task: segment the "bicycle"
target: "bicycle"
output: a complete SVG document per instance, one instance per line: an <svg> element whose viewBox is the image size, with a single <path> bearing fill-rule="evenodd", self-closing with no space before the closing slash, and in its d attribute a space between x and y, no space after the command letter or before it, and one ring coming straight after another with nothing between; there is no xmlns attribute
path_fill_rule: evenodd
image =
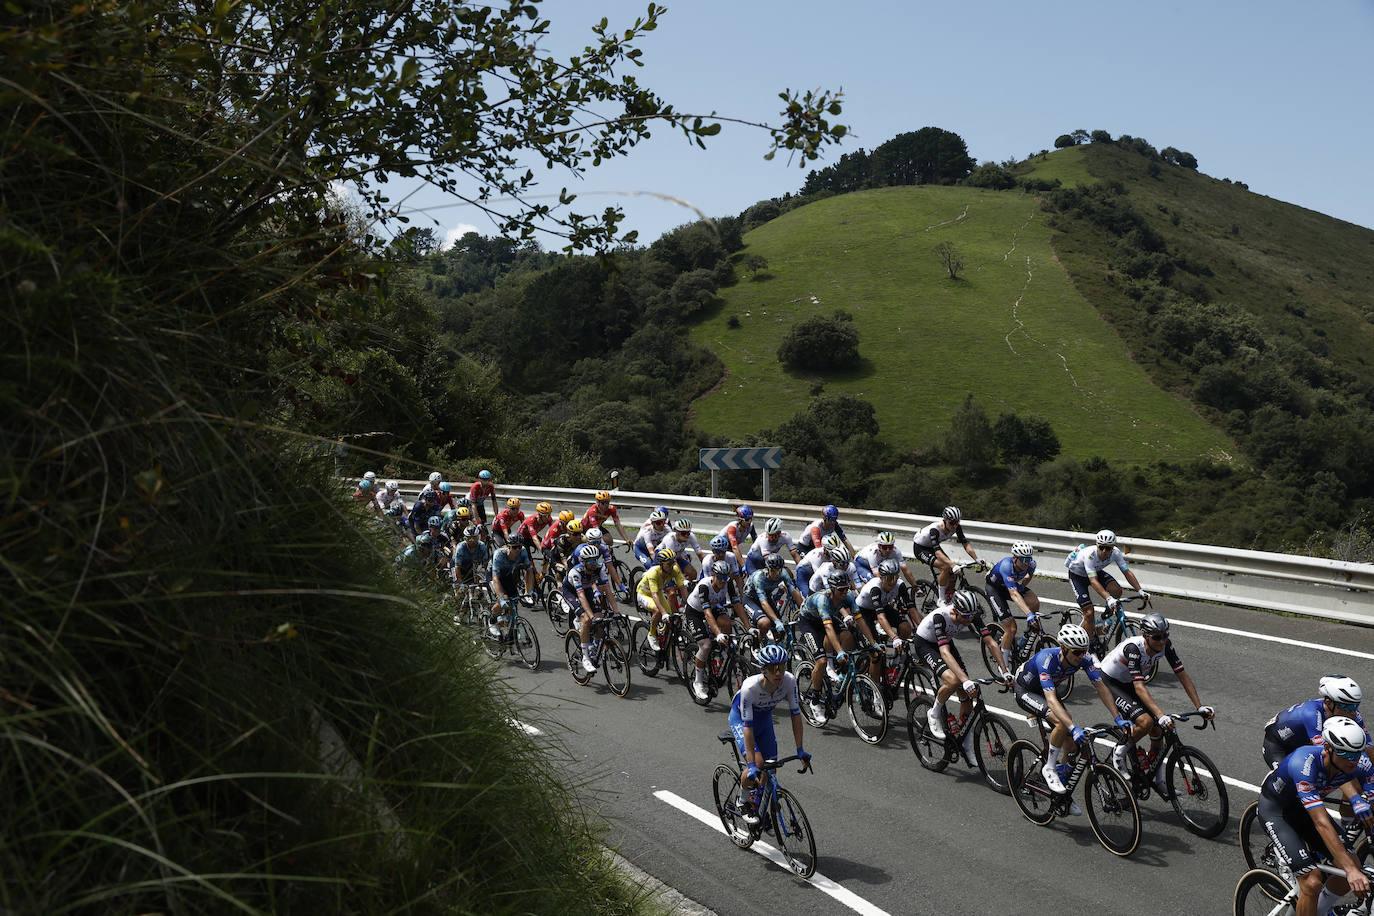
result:
<svg viewBox="0 0 1374 916"><path fill-rule="evenodd" d="M1136 796L1141 801L1147 800L1155 790L1153 780L1160 767L1164 767L1168 798L1175 812L1189 831L1203 838L1214 838L1224 830L1229 817L1229 798L1225 784L1217 767L1203 751L1183 743L1176 729L1164 729L1163 734L1164 748L1155 758L1137 747L1136 753L1127 755L1131 765L1130 780ZM1197 711L1173 715L1174 722L1182 722L1203 715ZM1118 742L1126 740L1126 731L1111 725L1110 732ZM1215 727L1215 720L1205 720L1194 730L1204 730L1209 726ZM1185 802L1190 803L1185 811Z"/></svg>
<svg viewBox="0 0 1374 916"><path fill-rule="evenodd" d="M706 662L706 674L707 692L704 698L698 695L694 689L695 671L695 647L685 653L685 665L682 675L684 685L695 704L704 707L708 706L723 688L727 690L730 701L741 687L746 676L741 663L741 636L737 620L724 647L711 638L708 658ZM690 646L694 645L687 633L681 633L679 639ZM716 613L713 608L706 613Z"/></svg>
<svg viewBox="0 0 1374 916"><path fill-rule="evenodd" d="M817 856L814 835L802 806L790 792L779 785L776 771L785 764L800 759L794 755L764 762L761 772L765 777L757 806L758 824L751 826L744 822L742 814L740 777L743 770L739 752L732 731L725 731L718 736L719 740L730 747L734 755L735 765L717 764L713 776L713 794L718 815L727 835L738 848L747 849L765 832L772 834L792 871L803 878L810 878L815 872ZM805 773L813 769L810 761L805 761L798 773Z"/></svg>
<svg viewBox="0 0 1374 916"><path fill-rule="evenodd" d="M631 636L631 642L638 667L647 677L655 677L665 664L671 662L675 673L685 677L688 669L683 667L683 660L690 666L693 649L687 646L683 630L683 616L676 599L670 593L669 600L672 610L661 622L661 645L650 635L650 622L642 619L634 624Z"/></svg>
<svg viewBox="0 0 1374 916"><path fill-rule="evenodd" d="M1008 749L1016 740L1011 728L999 719L988 713L981 691L973 698L971 710L962 719L944 710L946 737L941 739L931 735L926 717L935 700L935 693L933 689L928 696L917 697L908 707L906 720L909 742L922 767L933 772L943 772L957 757L962 757L968 766L978 768L991 788L1003 795L1011 794L1006 779L1006 764ZM963 737L970 732L974 735L974 760L969 760L963 749ZM978 678L974 682L982 686L1002 683L1000 678ZM1005 693L1010 689L1003 685L1001 692Z"/></svg>
<svg viewBox="0 0 1374 916"><path fill-rule="evenodd" d="M589 657L593 664L602 670L608 687L616 695L623 698L628 694L631 684L631 672L628 656L617 636L625 616L615 612L606 612L597 601L590 627L591 644ZM582 665L583 653L577 628L573 627L567 631L564 641L568 668L575 682L581 686L588 684L595 673L586 671Z"/></svg>
<svg viewBox="0 0 1374 916"><path fill-rule="evenodd" d="M952 571L954 591L966 591L975 595L978 603L978 613L986 619L992 619L992 605L985 589L969 582L967 576L971 573L986 573L989 567L986 561L979 559L953 566ZM918 589L921 602L919 611L923 616L931 612L941 602L941 589L939 585L939 576L932 559L925 563L930 573L930 580L917 580L919 586L924 585L924 590Z"/></svg>
<svg viewBox="0 0 1374 916"><path fill-rule="evenodd" d="M1138 613L1143 613L1152 603L1150 599L1138 595L1120 599L1116 610L1112 612L1103 607L1097 625L1097 637L1106 646L1114 648L1124 640L1140 635L1139 625L1125 615L1127 605L1138 605ZM1150 664L1145 679L1147 684L1153 682L1158 672L1158 658Z"/></svg>
<svg viewBox="0 0 1374 916"><path fill-rule="evenodd" d="M1238 916L1249 916L1253 914L1264 914L1268 916L1290 916L1296 912L1296 903L1299 893L1298 884L1286 875L1278 875L1264 868L1253 868L1245 873L1238 881L1233 898L1233 912ZM1344 910L1345 916L1369 916L1374 909L1374 894L1365 897L1352 907ZM1317 863L1316 868L1328 875L1343 877L1344 873L1340 868L1324 863ZM1374 868L1361 865L1361 871L1374 882Z"/></svg>
<svg viewBox="0 0 1374 916"><path fill-rule="evenodd" d="M472 628L478 627L485 628L486 623L485 619L495 602L488 584L484 582L456 582L454 586L456 609L454 621Z"/></svg>
<svg viewBox="0 0 1374 916"><path fill-rule="evenodd" d="M1263 869L1283 878L1289 877L1286 867L1277 853L1272 840L1264 830L1258 819L1258 801L1256 800L1245 809L1239 821L1239 835L1241 848L1248 867L1252 869ZM1363 867L1374 851L1368 836L1360 837L1364 829L1359 817L1343 817L1338 822L1338 831L1344 846L1350 850L1358 863Z"/></svg>
<svg viewBox="0 0 1374 916"><path fill-rule="evenodd" d="M882 675L879 682L890 715L900 689L905 707L909 710L915 698L922 696L934 696L937 688L932 674L913 654L912 644L909 640L904 642L903 648L888 656L891 651L890 644L884 644L885 652Z"/></svg>
<svg viewBox="0 0 1374 916"><path fill-rule="evenodd" d="M1070 622L1076 609L1062 606L1058 611L1042 611L1028 620L1025 631L1016 638L1011 655L1011 671L1017 671L1030 658L1043 649L1059 647L1057 637L1044 631L1043 622L1047 616L1059 615L1059 628ZM999 648L999 657L995 660L986 641L980 641L983 662L990 675L995 676L1000 672L1000 648L1004 632L1002 624L994 622L988 624L989 635ZM1067 699L1073 691L1076 673L1056 684L1055 693L1061 701Z"/></svg>
<svg viewBox="0 0 1374 916"><path fill-rule="evenodd" d="M803 717L815 728L822 728L837 716L842 706L847 706L854 729L860 739L870 745L878 745L886 735L889 724L888 707L878 683L869 674L857 673L862 658L876 659L880 664L885 654L882 648L870 645L861 647L848 653L848 663L835 682L828 674L822 677L820 701L824 715L819 717L813 707L813 702L803 698L801 704ZM801 665L795 676L803 692L811 682L815 661L809 659Z"/></svg>
<svg viewBox="0 0 1374 916"><path fill-rule="evenodd" d="M1108 729L1095 726L1084 730L1084 740L1071 765L1060 764L1061 770L1068 765L1068 776L1061 775L1066 791L1058 794L1048 787L1041 771L1047 753L1049 728L1044 719L1036 718L1041 741L1039 746L1026 739L1017 739L1007 751L1007 783L1019 809L1028 820L1040 826L1047 826L1056 818L1069 814L1073 791L1082 780L1084 784L1083 798L1092 831L1102 846L1113 854L1122 857L1130 856L1139 845L1142 831L1140 811L1135 796L1123 777L1109 764L1098 759L1094 738L1109 734Z"/></svg>
<svg viewBox="0 0 1374 916"><path fill-rule="evenodd" d="M505 604L504 611L509 617L509 622L504 632L499 636L492 636L489 631L484 629L480 636L480 641L487 654L495 661L508 652L516 653L523 664L531 671L537 670L540 662L540 648L537 635L533 627L519 612L518 602L508 600Z"/></svg>

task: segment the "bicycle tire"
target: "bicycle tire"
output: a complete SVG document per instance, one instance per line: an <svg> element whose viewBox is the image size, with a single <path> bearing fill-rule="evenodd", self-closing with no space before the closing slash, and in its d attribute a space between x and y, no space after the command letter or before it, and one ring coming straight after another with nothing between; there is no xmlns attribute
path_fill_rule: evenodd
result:
<svg viewBox="0 0 1374 916"><path fill-rule="evenodd" d="M673 663L674 670L678 677L686 680L692 672L694 668L693 658L694 648L679 626L670 632L669 653Z"/></svg>
<svg viewBox="0 0 1374 916"><path fill-rule="evenodd" d="M686 660L687 671L683 674L683 683L693 703L704 708L710 704L713 695L710 689L710 669L711 661L718 649L713 642L706 663L708 691L706 698L698 697L693 685L696 669L694 655L689 656Z"/></svg>
<svg viewBox="0 0 1374 916"><path fill-rule="evenodd" d="M1175 812L1189 831L1203 838L1212 839L1224 830L1229 819L1229 797L1220 772L1210 758L1202 750L1180 744L1166 762L1166 783L1170 791L1170 801ZM1210 816L1191 813L1194 809L1190 807L1185 811L1185 800L1198 800L1200 807L1210 799L1215 799L1215 814Z"/></svg>
<svg viewBox="0 0 1374 916"><path fill-rule="evenodd" d="M812 661L812 655L800 645L793 645L789 652L787 670L795 675L802 665Z"/></svg>
<svg viewBox="0 0 1374 916"><path fill-rule="evenodd" d="M985 711L974 733L974 748L976 761L988 785L999 794L1010 795L1006 774L1007 751L1016 739L1010 727L1000 719Z"/></svg>
<svg viewBox="0 0 1374 916"><path fill-rule="evenodd" d="M876 745L881 743L887 732L889 723L886 703L881 690L875 681L867 674L859 674L851 682L848 692L847 703L852 724L858 737L867 744Z"/></svg>
<svg viewBox="0 0 1374 916"><path fill-rule="evenodd" d="M803 718L813 727L819 729L825 727L829 718L817 719L811 702L802 697L800 703ZM808 660L802 664L796 675L799 689L803 694L809 688L814 668L814 661ZM829 693L831 688L824 676L822 676L822 704L829 708Z"/></svg>
<svg viewBox="0 0 1374 916"><path fill-rule="evenodd" d="M1007 750L1007 786L1018 808L1026 819L1039 826L1046 826L1056 818L1053 805L1054 794L1044 782L1041 772L1043 758L1041 748L1027 740L1018 738Z"/></svg>
<svg viewBox="0 0 1374 916"><path fill-rule="evenodd" d="M490 636L490 633L483 628L477 635L477 640L490 659L497 660L504 654L505 648L498 638Z"/></svg>
<svg viewBox="0 0 1374 916"><path fill-rule="evenodd" d="M1241 816L1238 833L1243 855L1249 869L1263 869L1283 879L1282 866L1272 841L1260 822L1258 815L1258 800L1249 804ZM1368 843L1364 842L1363 847L1368 853Z"/></svg>
<svg viewBox="0 0 1374 916"><path fill-rule="evenodd" d="M997 663L1000 659L1000 646L1005 633L1004 627L997 623L989 623L987 626L989 638L999 647L997 661L993 658L986 639L979 640L982 659L989 676L996 677L1001 677L1001 666Z"/></svg>
<svg viewBox="0 0 1374 916"><path fill-rule="evenodd" d="M774 837L792 871L800 877L809 878L815 873L817 856L814 834L802 806L788 790L779 788L773 809Z"/></svg>
<svg viewBox="0 0 1374 916"><path fill-rule="evenodd" d="M545 602L547 614L556 633L561 637L567 633L569 625L565 606L560 592L555 588L548 595Z"/></svg>
<svg viewBox="0 0 1374 916"><path fill-rule="evenodd" d="M1093 764L1084 777L1084 807L1094 834L1103 847L1118 857L1128 857L1138 848L1142 832L1141 818L1138 803L1132 789L1115 769L1104 764Z"/></svg>
<svg viewBox="0 0 1374 916"><path fill-rule="evenodd" d="M1233 898L1233 912L1238 916L1289 916L1296 912L1292 902L1296 895L1295 887L1264 868L1255 868L1245 873L1238 881ZM1288 906L1276 909L1275 901L1288 901Z"/></svg>
<svg viewBox="0 0 1374 916"><path fill-rule="evenodd" d="M915 699L922 697L933 698L937 689L933 674L922 665L912 664L903 682L903 692L905 705L908 710Z"/></svg>
<svg viewBox="0 0 1374 916"><path fill-rule="evenodd" d="M926 715L927 711L934 707L934 697L915 697L907 712L907 731L909 743L921 766L933 772L942 772L950 763L947 751L947 739L937 738L930 733Z"/></svg>
<svg viewBox="0 0 1374 916"><path fill-rule="evenodd" d="M639 622L634 625L632 632L632 640L634 647L634 656L639 669L647 677L655 677L662 666L659 660L658 648L655 641L650 634L650 626L644 622Z"/></svg>
<svg viewBox="0 0 1374 916"><path fill-rule="evenodd" d="M608 640L603 643L601 666L607 685L616 696L623 698L627 696L632 684L632 666L629 656L625 654L619 643L613 640Z"/></svg>
<svg viewBox="0 0 1374 916"><path fill-rule="evenodd" d="M738 848L746 849L754 843L755 835L735 812L741 793L738 770L726 764L717 764L713 776L713 795L715 799L717 813L727 836Z"/></svg>
<svg viewBox="0 0 1374 916"><path fill-rule="evenodd" d="M581 686L585 686L590 680L593 674L583 670L581 663L582 655L579 635L574 631L570 631L565 635L564 642L568 669L574 681Z"/></svg>
<svg viewBox="0 0 1374 916"><path fill-rule="evenodd" d="M541 659L541 653L537 634L533 626L523 617L517 617L514 630L514 647L517 654L526 668L531 671L536 671L539 667Z"/></svg>

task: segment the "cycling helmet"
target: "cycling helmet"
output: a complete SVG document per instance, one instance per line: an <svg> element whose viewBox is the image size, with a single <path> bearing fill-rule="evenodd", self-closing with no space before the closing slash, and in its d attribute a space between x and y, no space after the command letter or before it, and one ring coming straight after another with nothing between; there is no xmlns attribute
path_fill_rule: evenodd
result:
<svg viewBox="0 0 1374 916"><path fill-rule="evenodd" d="M786 563L780 554L770 554L765 559L765 567L768 569L782 569Z"/></svg>
<svg viewBox="0 0 1374 916"><path fill-rule="evenodd" d="M769 643L754 652L753 657L756 663L761 667L786 664L788 657L787 651L781 646L775 643Z"/></svg>
<svg viewBox="0 0 1374 916"><path fill-rule="evenodd" d="M489 481L493 479L492 472L484 469L480 471L478 476L480 480L485 481Z"/></svg>
<svg viewBox="0 0 1374 916"><path fill-rule="evenodd" d="M946 506L942 512L942 517L945 521L957 524L961 522L962 514L959 508L954 506Z"/></svg>
<svg viewBox="0 0 1374 916"><path fill-rule="evenodd" d="M1140 631L1146 635L1158 635L1166 637L1169 635L1170 626L1168 621L1162 614L1152 613L1143 617L1140 623Z"/></svg>
<svg viewBox="0 0 1374 916"><path fill-rule="evenodd" d="M883 577L894 577L898 575L900 571L900 565L894 560L885 560L878 565L878 574Z"/></svg>
<svg viewBox="0 0 1374 916"><path fill-rule="evenodd" d="M1321 696L1335 704L1352 710L1357 709L1362 700L1362 692L1357 682L1346 676L1329 676L1322 677L1319 681L1319 691Z"/></svg>
<svg viewBox="0 0 1374 916"><path fill-rule="evenodd" d="M1111 546L1116 544L1117 540L1115 533L1109 529L1102 529L1096 533L1096 544L1099 546Z"/></svg>
<svg viewBox="0 0 1374 916"><path fill-rule="evenodd" d="M398 481L394 480L388 480L385 485L386 489L389 491L398 491L400 486Z"/></svg>
<svg viewBox="0 0 1374 916"><path fill-rule="evenodd" d="M440 516L430 516L427 521L427 527L440 527L442 524L442 520Z"/></svg>
<svg viewBox="0 0 1374 916"><path fill-rule="evenodd" d="M375 481L377 477L376 471L368 471L363 475L363 479L371 481Z"/></svg>
<svg viewBox="0 0 1374 916"><path fill-rule="evenodd" d="M447 524L457 515L456 510L449 508L444 508L440 514L443 523Z"/></svg>
<svg viewBox="0 0 1374 916"><path fill-rule="evenodd" d="M670 548L664 547L658 550L655 554L655 559L661 563L676 562L677 557L676 552Z"/></svg>
<svg viewBox="0 0 1374 916"><path fill-rule="evenodd" d="M842 542L837 534L832 533L824 536L821 541L821 546L827 549L827 550L842 545Z"/></svg>
<svg viewBox="0 0 1374 916"><path fill-rule="evenodd" d="M476 539L479 535L479 528L474 525L469 525L464 529L463 534L465 539Z"/></svg>
<svg viewBox="0 0 1374 916"><path fill-rule="evenodd" d="M736 511L737 516L744 521L748 521L753 518L754 512L750 506L746 505L740 505Z"/></svg>
<svg viewBox="0 0 1374 916"><path fill-rule="evenodd" d="M372 480L365 478L361 478L358 483L358 488L361 490L366 491L371 489L373 484Z"/></svg>
<svg viewBox="0 0 1374 916"><path fill-rule="evenodd" d="M516 548L518 549L523 547L523 539L519 534L514 534L506 540L503 546L507 548Z"/></svg>
<svg viewBox="0 0 1374 916"><path fill-rule="evenodd" d="M565 525L571 523L576 517L572 511L564 509L560 512L558 518Z"/></svg>
<svg viewBox="0 0 1374 916"><path fill-rule="evenodd" d="M650 513L648 520L651 523L661 523L667 521L667 513L661 511L657 509Z"/></svg>
<svg viewBox="0 0 1374 916"><path fill-rule="evenodd" d="M970 616L974 614L978 611L978 604L974 593L967 591L958 591L954 596L952 604L956 611L965 616Z"/></svg>
<svg viewBox="0 0 1374 916"><path fill-rule="evenodd" d="M519 509L521 505L521 500L517 497L511 496L506 501L506 507L514 509Z"/></svg>
<svg viewBox="0 0 1374 916"><path fill-rule="evenodd" d="M458 518L463 519L470 519L473 514L469 506L459 506L456 512Z"/></svg>
<svg viewBox="0 0 1374 916"><path fill-rule="evenodd" d="M834 570L826 578L826 586L831 589L848 588L850 584L849 576L844 571Z"/></svg>
<svg viewBox="0 0 1374 916"><path fill-rule="evenodd" d="M838 520L839 512L837 507L832 504L824 507L822 514L823 518L832 521Z"/></svg>
<svg viewBox="0 0 1374 916"><path fill-rule="evenodd" d="M596 545L590 544L583 544L577 551L577 557L580 562L587 564L593 561L600 562L601 556L600 548Z"/></svg>
<svg viewBox="0 0 1374 916"><path fill-rule="evenodd" d="M566 530L573 534L581 534L583 531L583 526L581 520L578 519L574 519L566 524Z"/></svg>
<svg viewBox="0 0 1374 916"><path fill-rule="evenodd" d="M598 527L594 526L586 531L585 536L588 541L599 541L603 539L603 531Z"/></svg>
<svg viewBox="0 0 1374 916"><path fill-rule="evenodd" d="M829 549L828 554L833 563L840 566L847 566L851 560L849 552L844 546L840 545Z"/></svg>
<svg viewBox="0 0 1374 916"><path fill-rule="evenodd" d="M445 481L440 483L438 488L440 492L447 493L451 493L452 487L450 483Z"/></svg>
<svg viewBox="0 0 1374 916"><path fill-rule="evenodd" d="M419 547L428 548L432 546L433 538L428 532L423 532L415 538L415 545Z"/></svg>
<svg viewBox="0 0 1374 916"><path fill-rule="evenodd" d="M710 568L710 572L713 577L724 578L730 574L730 565L722 561L718 561L711 564Z"/></svg>
<svg viewBox="0 0 1374 916"><path fill-rule="evenodd" d="M550 514L552 510L551 504L547 502L541 502L536 505L536 512L546 515Z"/></svg>
<svg viewBox="0 0 1374 916"><path fill-rule="evenodd" d="M672 528L675 532L685 532L690 533L692 529L692 524L689 519L681 517L673 521Z"/></svg>
<svg viewBox="0 0 1374 916"><path fill-rule="evenodd" d="M876 535L875 543L881 546L892 546L895 542L895 538L892 532L888 531L881 531Z"/></svg>
<svg viewBox="0 0 1374 916"><path fill-rule="evenodd" d="M1056 637L1062 649L1079 650L1087 650L1089 646L1089 636L1085 628L1077 624L1069 623L1059 629Z"/></svg>
<svg viewBox="0 0 1374 916"><path fill-rule="evenodd" d="M1018 558L1028 558L1033 555L1034 549L1030 543L1023 541L1018 541L1013 544L1011 548L1011 556Z"/></svg>
<svg viewBox="0 0 1374 916"><path fill-rule="evenodd" d="M777 535L782 533L784 524L781 518L773 517L768 520L765 526L765 532L770 535Z"/></svg>
<svg viewBox="0 0 1374 916"><path fill-rule="evenodd" d="M604 491L598 491L595 495L595 501L599 503L602 502L608 502L611 498L609 492L602 490Z"/></svg>
<svg viewBox="0 0 1374 916"><path fill-rule="evenodd" d="M1363 752L1367 742L1367 736L1364 729L1353 719L1343 716L1334 716L1326 719L1322 727L1322 735L1323 743L1339 755L1348 759L1358 759Z"/></svg>
<svg viewBox="0 0 1374 916"><path fill-rule="evenodd" d="M431 486L435 486L442 481L442 476L440 472L434 471L429 474L428 481Z"/></svg>
<svg viewBox="0 0 1374 916"><path fill-rule="evenodd" d="M709 543L710 549L714 551L724 551L728 549L730 545L727 537L723 535L718 534L711 539Z"/></svg>
<svg viewBox="0 0 1374 916"><path fill-rule="evenodd" d="M398 501L393 503L385 509L385 514L392 517L398 517L402 515L404 511L402 506Z"/></svg>
<svg viewBox="0 0 1374 916"><path fill-rule="evenodd" d="M661 513L666 518L670 513L669 506L661 505L656 507L654 511Z"/></svg>
<svg viewBox="0 0 1374 916"><path fill-rule="evenodd" d="M455 502L458 507L470 507L472 503L470 499L467 495L461 495Z"/></svg>

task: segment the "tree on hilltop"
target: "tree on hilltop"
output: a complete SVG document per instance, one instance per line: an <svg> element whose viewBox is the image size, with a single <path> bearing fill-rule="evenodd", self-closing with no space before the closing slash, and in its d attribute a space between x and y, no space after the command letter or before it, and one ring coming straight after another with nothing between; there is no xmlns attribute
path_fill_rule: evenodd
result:
<svg viewBox="0 0 1374 916"><path fill-rule="evenodd" d="M924 127L917 131L900 134L876 148L871 155L873 183L879 186L926 184L951 184L967 177L975 166L964 140L956 133L935 127Z"/></svg>

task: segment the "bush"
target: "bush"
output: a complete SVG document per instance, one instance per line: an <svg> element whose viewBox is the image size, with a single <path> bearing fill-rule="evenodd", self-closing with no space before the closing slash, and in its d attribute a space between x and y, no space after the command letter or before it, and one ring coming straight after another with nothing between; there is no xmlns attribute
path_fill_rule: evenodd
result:
<svg viewBox="0 0 1374 916"><path fill-rule="evenodd" d="M859 335L851 320L835 316L819 316L799 322L787 333L777 351L778 360L786 367L795 370L831 370L851 368L859 364Z"/></svg>
<svg viewBox="0 0 1374 916"><path fill-rule="evenodd" d="M1060 453L1061 445L1048 420L1034 416L1020 417L1011 412L1001 414L992 428L993 440L1004 463L1036 465L1052 459Z"/></svg>
<svg viewBox="0 0 1374 916"><path fill-rule="evenodd" d="M1102 130L1095 130L1091 132L1091 142L1096 143L1112 143L1112 136L1108 131Z"/></svg>
<svg viewBox="0 0 1374 916"><path fill-rule="evenodd" d="M1077 145L1077 142L1073 136L1069 134L1063 134L1056 138L1053 145L1057 149L1067 148Z"/></svg>
<svg viewBox="0 0 1374 916"><path fill-rule="evenodd" d="M984 410L975 400L972 394L968 394L964 402L952 417L950 427L942 446L943 455L949 463L963 466L976 473L981 473L994 464L997 456L997 448L994 442L992 426Z"/></svg>
<svg viewBox="0 0 1374 916"><path fill-rule="evenodd" d="M965 181L965 184L975 187L986 188L996 190L1007 190L1016 186L1016 179L1007 169L994 163L985 163L974 170Z"/></svg>

